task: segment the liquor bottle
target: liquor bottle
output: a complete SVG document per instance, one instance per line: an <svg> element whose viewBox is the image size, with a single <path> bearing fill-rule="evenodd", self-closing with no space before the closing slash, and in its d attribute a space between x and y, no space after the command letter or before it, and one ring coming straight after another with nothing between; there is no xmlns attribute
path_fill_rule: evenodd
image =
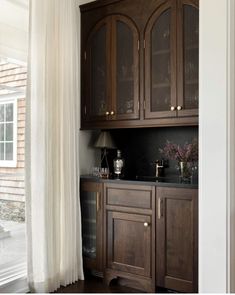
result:
<svg viewBox="0 0 235 295"><path fill-rule="evenodd" d="M122 150L117 150L117 157L113 160L114 170L114 174L116 179L120 179L124 177L123 170L125 162L126 161L122 158L121 151Z"/></svg>

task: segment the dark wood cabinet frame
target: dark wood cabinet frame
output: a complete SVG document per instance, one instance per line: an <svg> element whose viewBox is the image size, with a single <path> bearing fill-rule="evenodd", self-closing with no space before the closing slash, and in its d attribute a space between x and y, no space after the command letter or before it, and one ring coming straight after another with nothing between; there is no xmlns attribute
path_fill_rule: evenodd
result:
<svg viewBox="0 0 235 295"><path fill-rule="evenodd" d="M183 108L178 114L179 117L187 117L198 116L198 109L185 109L184 106L184 97L183 84L184 78L183 69L184 65L183 48L182 43L183 45L183 14L182 16L183 8L182 10L183 5L190 5L197 9L199 9L199 1L197 0L178 0L177 5L177 40L178 38L177 47L177 58L178 62L177 69L178 67L177 84L177 89L178 105L183 106Z"/></svg>
<svg viewBox="0 0 235 295"><path fill-rule="evenodd" d="M85 52L82 56L82 64L84 68L82 72L85 76L84 91L84 98L82 95L82 103L81 108L82 116L82 122L87 122L91 124L97 123L100 121L104 123L108 126L110 121L139 119L139 33L133 21L126 16L118 14L110 15L105 17L96 23L89 33L85 48ZM133 113L123 114L118 114L117 109L117 84L116 77L117 59L116 61L117 54L116 41L117 31L116 25L117 21L125 23L132 32L133 36L133 53L134 79L133 77L134 85L134 109ZM102 26L106 26L106 63L107 67L106 93L106 98L107 112L111 113L112 110L115 115L92 115L91 88L92 90L91 80L92 82L91 73L91 42L94 35Z"/></svg>
<svg viewBox="0 0 235 295"><path fill-rule="evenodd" d="M166 288L188 293L198 293L198 190L193 189L163 188L159 187L156 190L156 210L157 214L156 221L156 234L157 238L156 247L156 277L157 285ZM167 235L177 237L174 246L174 251L179 251L184 250L183 258L178 257L170 252L170 248L167 239ZM180 224L180 228L176 229L174 227L174 223L169 219L174 218L174 213L179 214ZM177 202L178 206L177 208L168 208L167 206L168 202ZM187 205L188 215L175 211L178 210L185 209ZM168 273L167 266L169 263L174 270L174 273ZM185 259L181 261L182 268L179 264L178 258L179 259ZM189 224L191 225L187 232L185 230ZM168 210L174 211L171 216L168 211ZM187 272L183 272L185 268L187 268ZM167 225L169 224L173 225L170 227ZM181 239L183 235L185 239Z"/></svg>
<svg viewBox="0 0 235 295"><path fill-rule="evenodd" d="M177 100L176 73L177 69L176 56L176 1L168 0L170 1L165 1L165 3L158 8L151 17L146 26L145 33L145 71L144 69L145 75L145 100L146 104L145 111L145 119L173 118L177 116L177 110L171 111L170 108L172 106L177 106ZM157 111L155 112L151 111L151 91L152 87L151 82L152 81L151 74L152 76L151 67L151 51L152 39L151 37L152 29L156 21L166 9L171 9L171 17L170 38L170 42L171 46L170 51L171 78L171 104L168 111L161 111L163 112Z"/></svg>
<svg viewBox="0 0 235 295"><path fill-rule="evenodd" d="M105 259L105 280L108 285L113 279L122 278L132 281L135 287L150 292L155 292L155 263L153 263L155 255L155 213L153 209L155 206L155 188L150 186L115 184L107 184L104 185L104 206L105 210L104 223L104 239L105 251L104 255ZM114 224L116 220L122 220L122 224L127 224L121 228L118 228L118 234L124 233L125 237L128 233L128 222L132 220L137 227L136 230L139 231L142 229L142 233L144 237L145 253L132 253L134 254L127 263L115 261L115 257L114 253L115 247L115 238L121 237L116 236ZM124 243L119 240L118 254L124 257L128 257L128 253ZM142 267L135 267L135 254L141 255L139 259L142 259ZM138 234L135 238L136 244L140 243ZM147 227L143 226L145 222L149 223Z"/></svg>
<svg viewBox="0 0 235 295"><path fill-rule="evenodd" d="M81 189L85 191L98 191L101 195L99 206L100 210L97 216L97 260L84 259L84 263L87 268L101 272L107 285L114 279L118 279L129 286L149 292L156 292L156 286L174 290L179 292L198 293L198 190L189 188L157 187L149 185L114 183L102 183L83 180ZM131 235L133 240L133 248L128 246L128 239ZM145 251L141 252L144 247Z"/></svg>
<svg viewBox="0 0 235 295"><path fill-rule="evenodd" d="M199 7L199 0L162 0L148 1L148 5L146 5L146 0L105 0L97 1L81 6L82 15L81 48L81 77L82 81L81 86L81 96L82 100L81 107L81 129L101 129L124 128L154 127L167 126L189 126L198 125L198 110L183 110L156 114L151 114L149 107L149 85L150 77L147 52L148 52L149 43L145 38L145 32L147 40L149 33L147 30L151 28L145 26L152 21L162 11L171 5L174 16L173 17L177 30L172 25L172 44L175 44L175 48L172 48L171 66L174 67L171 78L173 83L171 89L171 96L173 104L177 96L177 104L184 106L183 97L183 76L182 27L182 5L187 4L197 8ZM138 56L139 60L138 73L136 73L136 82L138 77L138 82L135 83L135 94L140 93L135 98L134 114L127 114L118 116L98 118L89 118L89 115L85 115L85 109L89 110L87 93L89 87L86 80L88 76L89 69L86 64L84 57L87 47L87 38L96 25L100 22L107 20L108 17L119 18L123 18L129 23L133 24L132 29L135 40L138 33ZM112 93L112 97L107 97L111 109L116 107L114 101L116 96ZM115 93L115 82L107 84L107 91ZM111 51L116 50L113 43ZM110 61L111 52L107 58ZM109 26L111 31L113 26ZM111 71L109 75L111 78Z"/></svg>

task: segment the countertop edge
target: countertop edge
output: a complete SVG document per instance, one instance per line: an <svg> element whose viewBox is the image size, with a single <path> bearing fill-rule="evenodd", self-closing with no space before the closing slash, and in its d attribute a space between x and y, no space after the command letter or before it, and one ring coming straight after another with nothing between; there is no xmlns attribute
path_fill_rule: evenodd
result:
<svg viewBox="0 0 235 295"><path fill-rule="evenodd" d="M81 175L80 178L82 180L89 180L95 182L107 183L126 184L144 185L160 187L170 187L181 188L198 189L198 184L188 183L184 183L166 182L148 181L132 180L128 180L122 179L118 180L114 179L104 179L90 175Z"/></svg>

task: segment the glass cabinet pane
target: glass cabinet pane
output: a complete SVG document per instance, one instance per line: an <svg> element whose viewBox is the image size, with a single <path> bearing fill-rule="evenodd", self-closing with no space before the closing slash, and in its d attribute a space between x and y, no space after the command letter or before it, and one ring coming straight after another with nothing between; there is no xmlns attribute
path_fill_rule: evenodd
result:
<svg viewBox="0 0 235 295"><path fill-rule="evenodd" d="M184 62L184 86L183 84L184 90L184 103L185 109L194 109L198 108L198 98L199 94L198 87L199 65L199 16L198 9L190 5L183 5L183 40Z"/></svg>
<svg viewBox="0 0 235 295"><path fill-rule="evenodd" d="M95 259L96 257L96 204L96 192L92 192L82 191L81 196L81 204L82 222L82 226L83 248L83 256Z"/></svg>
<svg viewBox="0 0 235 295"><path fill-rule="evenodd" d="M107 29L106 25L103 25L94 33L91 42L90 46L91 46L90 52L91 56L91 83L90 87L91 95L91 106L90 111L92 116L100 116L104 115L107 109L106 100L107 95L106 90L107 85L106 80L107 76L106 47Z"/></svg>
<svg viewBox="0 0 235 295"><path fill-rule="evenodd" d="M128 114L134 112L134 58L133 52L134 54L133 48L134 44L133 39L133 33L128 25L121 21L116 21L116 32L117 36L116 47L117 52L116 55L117 73L116 78L117 87L116 91L116 95L117 113L120 114Z"/></svg>
<svg viewBox="0 0 235 295"><path fill-rule="evenodd" d="M152 29L151 42L151 70L152 74L151 81L151 97L150 112L169 111L171 103L171 52L170 31L171 13L170 9L168 9L162 13L155 23Z"/></svg>

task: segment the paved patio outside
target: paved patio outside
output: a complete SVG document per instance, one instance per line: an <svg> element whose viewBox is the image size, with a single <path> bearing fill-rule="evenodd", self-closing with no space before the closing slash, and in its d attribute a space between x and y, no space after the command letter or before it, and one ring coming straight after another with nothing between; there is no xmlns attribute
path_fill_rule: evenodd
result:
<svg viewBox="0 0 235 295"><path fill-rule="evenodd" d="M22 277L26 275L27 266L26 249L26 244L25 223L19 223L11 221L0 220L0 225L4 227L4 229L10 231L10 236L5 238L0 239L0 285L1 285L12 279Z"/></svg>

